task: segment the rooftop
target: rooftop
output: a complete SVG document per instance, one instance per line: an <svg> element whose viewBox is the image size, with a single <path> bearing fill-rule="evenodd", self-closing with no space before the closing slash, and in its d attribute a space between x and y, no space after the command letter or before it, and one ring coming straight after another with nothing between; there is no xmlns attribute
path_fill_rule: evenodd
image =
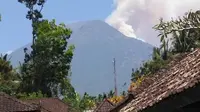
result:
<svg viewBox="0 0 200 112"><path fill-rule="evenodd" d="M171 95L179 93L189 88L194 86L198 83L200 82L200 49L196 49L195 51L182 55L180 55L177 59L172 61L169 65L167 69L160 70L160 71L155 74L151 77L145 79L139 87L131 91L135 94L135 98L129 103L124 107L121 110L122 112L137 111L143 110L154 105L155 104L168 97Z"/></svg>
<svg viewBox="0 0 200 112"><path fill-rule="evenodd" d="M24 101L32 104L38 105L40 106L43 112L68 112L69 110L69 106L61 100L57 98L39 98L41 99L28 100Z"/></svg>
<svg viewBox="0 0 200 112"><path fill-rule="evenodd" d="M23 102L19 100L4 93L0 93L0 112L16 112L18 111L23 112L21 111L26 112L31 112L31 111L33 112L38 110L40 109L36 106L32 105L28 103Z"/></svg>

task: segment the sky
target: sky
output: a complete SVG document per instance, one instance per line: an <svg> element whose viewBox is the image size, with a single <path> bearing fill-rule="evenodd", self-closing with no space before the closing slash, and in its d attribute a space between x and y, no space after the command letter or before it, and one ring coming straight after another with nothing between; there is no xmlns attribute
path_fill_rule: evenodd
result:
<svg viewBox="0 0 200 112"><path fill-rule="evenodd" d="M44 18L49 19L56 19L57 23L63 22L67 24L68 23L79 21L94 20L105 20L110 13L112 12L113 8L113 1L111 0L47 0L47 3L45 4L43 12ZM0 23L0 53L3 53L15 50L16 49L31 42L31 25L30 21L25 18L27 11L26 7L22 4L18 3L17 0L2 0L0 4L0 13L2 17L2 21Z"/></svg>
<svg viewBox="0 0 200 112"><path fill-rule="evenodd" d="M55 2L59 0L48 0L44 7L43 14L45 19L56 19L57 23L63 22L67 24L72 22L92 20L102 20L106 22L121 32L125 35L131 38L137 38L155 46L159 46L160 43L157 35L159 33L152 29L153 26L159 23L159 19L162 17L167 21L171 19L171 17L175 18L182 15L190 10L199 10L200 0L60 0L57 2ZM0 8L0 12L2 16L2 22L0 22L0 53L4 52L3 53L15 50L16 49L31 42L31 25L30 21L25 18L27 11L24 5L17 2L17 0L5 0L1 1Z"/></svg>

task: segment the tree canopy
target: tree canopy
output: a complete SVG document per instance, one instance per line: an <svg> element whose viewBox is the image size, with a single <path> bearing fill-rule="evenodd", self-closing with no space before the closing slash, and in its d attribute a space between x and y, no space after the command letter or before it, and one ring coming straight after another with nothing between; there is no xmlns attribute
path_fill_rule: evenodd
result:
<svg viewBox="0 0 200 112"><path fill-rule="evenodd" d="M138 84L143 76L153 75L155 73L159 70L165 68L166 66L170 61L172 56L176 54L181 53L189 52L193 49L198 48L200 47L200 11L194 11L196 12L189 11L182 17L178 17L177 19L173 19L169 21L164 21L161 17L160 21L161 22L153 27L155 30L159 32L158 38L159 37L160 38L161 46L158 48L154 48L153 52L152 59L144 63L139 69L133 70L132 75L132 82L131 87L136 86L138 86Z"/></svg>
<svg viewBox="0 0 200 112"><path fill-rule="evenodd" d="M166 41L172 41L172 46L170 46L172 51L178 53L187 52L191 50L191 48L195 48L199 47L200 43L200 12L199 10L194 12L190 11L186 13L185 14L183 17L178 17L178 19L173 19L173 17L171 21L164 22L164 21L161 17L160 21L161 22L153 27L156 31L160 31L159 32L160 41L164 44L161 45L164 46L167 44ZM171 39L170 37L171 34ZM161 48L163 48L162 46Z"/></svg>
<svg viewBox="0 0 200 112"><path fill-rule="evenodd" d="M68 46L68 50L67 47L67 39L69 39L70 38L71 30L67 29L65 25L63 24L56 25L55 20L51 21L43 20L38 24L37 29L38 29L37 33L37 37L35 41L35 52L34 63L32 55L33 57L32 51L29 55L28 53L28 49L25 49L26 56L25 57L25 61L22 65L21 70L21 78L22 82L20 86L20 91L23 92L29 92L27 93L42 91L43 94L47 94L49 97L54 96L64 95L67 91L69 86L70 86L69 74L70 70L71 62L73 55L74 46Z"/></svg>
<svg viewBox="0 0 200 112"><path fill-rule="evenodd" d="M16 92L18 85L18 75L15 71L10 63L10 61L8 61L7 56L7 54L3 55L1 55L0 58L0 92L4 92L10 95L12 95L16 94Z"/></svg>

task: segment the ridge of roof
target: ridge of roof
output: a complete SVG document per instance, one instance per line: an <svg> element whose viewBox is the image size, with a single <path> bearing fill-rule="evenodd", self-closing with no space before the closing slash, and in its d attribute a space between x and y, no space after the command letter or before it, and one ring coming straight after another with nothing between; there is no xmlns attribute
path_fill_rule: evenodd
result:
<svg viewBox="0 0 200 112"><path fill-rule="evenodd" d="M139 85L144 87L141 87L137 88L132 92L137 93L136 98L129 103L124 107L120 110L124 112L131 111L138 111L146 109L148 107L150 107L171 95L179 93L188 88L192 87L198 83L200 82L200 70L199 72L200 64L200 49L198 48L191 52L184 54L177 60L170 62L171 63L169 67L164 71L159 71L154 74L154 76L150 77L143 82L143 83L147 83L147 85ZM136 91L141 91L139 92Z"/></svg>
<svg viewBox="0 0 200 112"><path fill-rule="evenodd" d="M108 102L112 105L114 105L110 100L109 101L107 97L106 99L103 99Z"/></svg>
<svg viewBox="0 0 200 112"><path fill-rule="evenodd" d="M120 106L122 106L124 104L129 103L133 98L134 100L135 95L134 94L129 92L127 96L124 98L126 99L124 99L113 107L113 108L108 111L113 112L117 112L115 111L121 109L120 108ZM118 108L119 108L120 109L118 109Z"/></svg>
<svg viewBox="0 0 200 112"><path fill-rule="evenodd" d="M167 71L167 69L173 66L178 62L179 62L183 59L189 55L190 55L191 52L188 52L184 53L180 53L173 55L175 56L169 57L171 58L169 63L167 64L165 68L163 68L159 69L156 73L153 74L153 77L151 73L149 75L145 76L144 80L142 82L139 86L140 87L136 87L135 89L128 90L128 92L129 92L135 95L135 96L141 92L142 92L144 88L148 88L151 83L158 78L160 78L160 76L164 76L163 73L163 72Z"/></svg>
<svg viewBox="0 0 200 112"><path fill-rule="evenodd" d="M14 97L8 95L2 92L0 92L0 96L4 96L6 98L11 100L22 104L30 107L33 107L31 104L24 102Z"/></svg>
<svg viewBox="0 0 200 112"><path fill-rule="evenodd" d="M66 109L71 106L69 106L69 105L60 99L56 97L53 98L43 98L33 99L25 100L25 102L30 102L28 103L39 105L40 107L41 108L46 111L49 112L56 111L54 109L56 108L59 109L58 107L59 104L59 107L62 105L66 105L67 106L62 106L62 109ZM48 104L51 102L55 102L56 103L60 102L61 103L57 104L57 105L56 107L54 103L55 108L54 108L53 108ZM61 112L59 110L57 111Z"/></svg>
<svg viewBox="0 0 200 112"><path fill-rule="evenodd" d="M14 97L8 95L2 92L0 92L0 96L4 97L5 98L14 102L16 102L22 105L27 106L29 110L37 110L40 109L36 106L34 106L28 103L22 101Z"/></svg>
<svg viewBox="0 0 200 112"><path fill-rule="evenodd" d="M96 112L100 109L98 108L101 108L105 102L107 102L111 105L113 106L115 105L106 98L97 106L97 108L93 111Z"/></svg>

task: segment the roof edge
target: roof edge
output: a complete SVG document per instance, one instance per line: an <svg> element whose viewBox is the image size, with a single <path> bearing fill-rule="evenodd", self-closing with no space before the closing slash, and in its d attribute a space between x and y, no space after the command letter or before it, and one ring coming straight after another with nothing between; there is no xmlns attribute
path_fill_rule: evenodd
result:
<svg viewBox="0 0 200 112"><path fill-rule="evenodd" d="M123 106L127 104L131 101L134 100L135 96L133 93L128 93L128 96L123 100L116 105L115 106L115 107L108 111L112 112L116 112L122 108L125 107Z"/></svg>

